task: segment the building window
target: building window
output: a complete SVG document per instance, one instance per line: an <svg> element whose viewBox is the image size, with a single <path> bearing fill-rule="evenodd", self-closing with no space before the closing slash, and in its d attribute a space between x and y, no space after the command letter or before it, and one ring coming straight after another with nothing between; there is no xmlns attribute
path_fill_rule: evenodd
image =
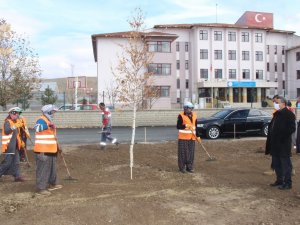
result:
<svg viewBox="0 0 300 225"><path fill-rule="evenodd" d="M262 33L255 33L255 42L262 43Z"/></svg>
<svg viewBox="0 0 300 225"><path fill-rule="evenodd" d="M300 52L296 52L296 61L300 61Z"/></svg>
<svg viewBox="0 0 300 225"><path fill-rule="evenodd" d="M285 81L283 79L282 84L282 89L285 89Z"/></svg>
<svg viewBox="0 0 300 225"><path fill-rule="evenodd" d="M286 64L282 63L282 72L285 72L285 65Z"/></svg>
<svg viewBox="0 0 300 225"><path fill-rule="evenodd" d="M171 64L156 64L152 63L154 64L149 64L148 68L148 72L153 73L155 75L170 75L171 73Z"/></svg>
<svg viewBox="0 0 300 225"><path fill-rule="evenodd" d="M248 69L243 69L242 72L243 79L250 79L250 70Z"/></svg>
<svg viewBox="0 0 300 225"><path fill-rule="evenodd" d="M236 79L236 69L229 69L229 79Z"/></svg>
<svg viewBox="0 0 300 225"><path fill-rule="evenodd" d="M277 46L274 46L274 54L277 55Z"/></svg>
<svg viewBox="0 0 300 225"><path fill-rule="evenodd" d="M169 97L170 95L170 87L168 86L159 86L158 88L160 95L160 97Z"/></svg>
<svg viewBox="0 0 300 225"><path fill-rule="evenodd" d="M256 70L256 79L263 79L263 70Z"/></svg>
<svg viewBox="0 0 300 225"><path fill-rule="evenodd" d="M180 89L180 79L177 79L177 89Z"/></svg>
<svg viewBox="0 0 300 225"><path fill-rule="evenodd" d="M236 50L229 50L228 53L228 60L236 60Z"/></svg>
<svg viewBox="0 0 300 225"><path fill-rule="evenodd" d="M189 87L189 80L186 79L186 89L190 88Z"/></svg>
<svg viewBox="0 0 300 225"><path fill-rule="evenodd" d="M200 78L204 79L208 79L208 69L200 69Z"/></svg>
<svg viewBox="0 0 300 225"><path fill-rule="evenodd" d="M165 41L150 41L152 42L148 42L148 51L151 52L171 52L171 42Z"/></svg>
<svg viewBox="0 0 300 225"><path fill-rule="evenodd" d="M242 60L249 60L249 51L242 51Z"/></svg>
<svg viewBox="0 0 300 225"><path fill-rule="evenodd" d="M189 61L187 60L185 60L185 69L188 70L189 68Z"/></svg>
<svg viewBox="0 0 300 225"><path fill-rule="evenodd" d="M249 42L249 32L242 32L242 42Z"/></svg>
<svg viewBox="0 0 300 225"><path fill-rule="evenodd" d="M282 55L285 55L285 46L282 46Z"/></svg>
<svg viewBox="0 0 300 225"><path fill-rule="evenodd" d="M263 61L263 52L261 51L256 51L256 61Z"/></svg>
<svg viewBox="0 0 300 225"><path fill-rule="evenodd" d="M214 57L215 55L214 59L219 60L223 59L222 58L222 50L214 50Z"/></svg>
<svg viewBox="0 0 300 225"><path fill-rule="evenodd" d="M267 66L267 72L271 71L270 70L270 65L268 61Z"/></svg>
<svg viewBox="0 0 300 225"><path fill-rule="evenodd" d="M180 68L180 61L178 59L176 62L176 67L178 71Z"/></svg>
<svg viewBox="0 0 300 225"><path fill-rule="evenodd" d="M228 41L234 41L235 43L236 39L236 32L233 32L229 31L228 34Z"/></svg>
<svg viewBox="0 0 300 225"><path fill-rule="evenodd" d="M222 79L222 69L215 69L215 79Z"/></svg>
<svg viewBox="0 0 300 225"><path fill-rule="evenodd" d="M208 40L208 31L206 30L200 30L199 35L199 39L202 40Z"/></svg>
<svg viewBox="0 0 300 225"><path fill-rule="evenodd" d="M214 40L217 41L222 41L222 32L220 31L214 31Z"/></svg>
<svg viewBox="0 0 300 225"><path fill-rule="evenodd" d="M170 95L170 86L155 86L154 88L158 91L159 95L159 97L169 97Z"/></svg>
<svg viewBox="0 0 300 225"><path fill-rule="evenodd" d="M277 71L277 63L274 63L274 69L276 73Z"/></svg>
<svg viewBox="0 0 300 225"><path fill-rule="evenodd" d="M269 48L270 50L269 45L267 45L267 50L266 51L268 55L269 53Z"/></svg>
<svg viewBox="0 0 300 225"><path fill-rule="evenodd" d="M189 43L187 42L185 42L185 51L188 52L189 50Z"/></svg>
<svg viewBox="0 0 300 225"><path fill-rule="evenodd" d="M208 59L208 50L206 49L200 49L200 59Z"/></svg>
<svg viewBox="0 0 300 225"><path fill-rule="evenodd" d="M300 70L297 70L297 80L300 80Z"/></svg>
<svg viewBox="0 0 300 225"><path fill-rule="evenodd" d="M180 51L180 47L179 42L176 42L176 51L179 52Z"/></svg>

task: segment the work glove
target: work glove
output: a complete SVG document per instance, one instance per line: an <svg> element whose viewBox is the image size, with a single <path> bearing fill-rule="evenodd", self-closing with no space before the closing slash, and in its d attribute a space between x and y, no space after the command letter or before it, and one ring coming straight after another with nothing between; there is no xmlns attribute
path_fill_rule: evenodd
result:
<svg viewBox="0 0 300 225"><path fill-rule="evenodd" d="M197 142L202 143L202 139L199 137L197 137Z"/></svg>
<svg viewBox="0 0 300 225"><path fill-rule="evenodd" d="M25 149L25 142L21 141L21 149Z"/></svg>
<svg viewBox="0 0 300 225"><path fill-rule="evenodd" d="M50 122L48 126L52 129L56 129L56 127L54 123Z"/></svg>
<svg viewBox="0 0 300 225"><path fill-rule="evenodd" d="M191 125L187 124L184 126L188 129L192 129L193 127Z"/></svg>
<svg viewBox="0 0 300 225"><path fill-rule="evenodd" d="M15 127L20 128L24 126L23 122L21 120L17 120L16 124L15 122L14 125Z"/></svg>

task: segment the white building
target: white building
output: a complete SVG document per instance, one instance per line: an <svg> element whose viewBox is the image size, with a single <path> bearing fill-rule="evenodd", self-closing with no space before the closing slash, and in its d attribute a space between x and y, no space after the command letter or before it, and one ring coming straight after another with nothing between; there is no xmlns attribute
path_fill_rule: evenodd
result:
<svg viewBox="0 0 300 225"><path fill-rule="evenodd" d="M154 52L153 63L149 65L149 70L155 73L157 86L161 88L161 98L155 103L154 108L175 108L181 106L184 101L188 100L198 104L202 107L215 106L217 101L227 101L238 106L244 106L252 104L259 106L264 98L279 94L291 99L296 98L299 93L300 67L300 37L295 35L293 31L278 30L273 28L273 13L245 12L235 24L212 23L155 25L149 32L147 41L150 51ZM117 64L117 55L122 53L119 43L126 43L126 32L117 33L92 35L93 48L98 70L98 77L99 99L103 99L102 94L112 78L111 68Z"/></svg>

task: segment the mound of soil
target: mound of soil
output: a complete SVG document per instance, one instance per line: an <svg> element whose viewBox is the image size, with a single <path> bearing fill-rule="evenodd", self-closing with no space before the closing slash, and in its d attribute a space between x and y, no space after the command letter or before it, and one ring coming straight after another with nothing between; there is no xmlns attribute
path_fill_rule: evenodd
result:
<svg viewBox="0 0 300 225"><path fill-rule="evenodd" d="M14 183L12 177L6 176L1 178L0 187L0 223L5 225L20 224L66 225L75 224L118 224L122 225L161 224L169 225L194 224L212 224L216 225L233 224L300 224L299 204L300 199L295 196L300 189L300 181L297 173L300 162L298 156L293 156L293 163L297 174L293 178L293 189L283 191L268 185L275 181L275 176L269 176L262 174L270 167L270 157L264 155L263 150L266 140L259 140L240 139L238 140L226 140L203 142L209 152L217 161L207 161L208 157L198 145L195 157L195 172L186 174L179 173L177 165L177 142L158 144L138 144L134 146L134 157L133 180L130 180L129 155L129 145L109 146L103 151L97 145L75 146L63 146L66 160L72 176L79 180L76 182L63 179L67 176L62 160L58 158L60 182L64 185L63 189L53 191L51 196L45 197L38 197L34 195L35 187L35 170L34 155L29 151L30 169L23 162L22 169L27 181L23 183Z"/></svg>

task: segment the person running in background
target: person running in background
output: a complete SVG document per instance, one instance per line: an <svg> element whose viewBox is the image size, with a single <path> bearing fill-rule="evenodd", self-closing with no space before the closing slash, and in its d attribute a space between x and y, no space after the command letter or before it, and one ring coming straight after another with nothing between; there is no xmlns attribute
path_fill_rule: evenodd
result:
<svg viewBox="0 0 300 225"><path fill-rule="evenodd" d="M112 137L111 135L112 131L112 116L110 111L109 108L108 109L102 101L99 105L99 107L102 112L102 124L101 126L102 130L101 141L100 143L101 149L105 149L107 140L108 140L113 144L118 145L117 139Z"/></svg>

